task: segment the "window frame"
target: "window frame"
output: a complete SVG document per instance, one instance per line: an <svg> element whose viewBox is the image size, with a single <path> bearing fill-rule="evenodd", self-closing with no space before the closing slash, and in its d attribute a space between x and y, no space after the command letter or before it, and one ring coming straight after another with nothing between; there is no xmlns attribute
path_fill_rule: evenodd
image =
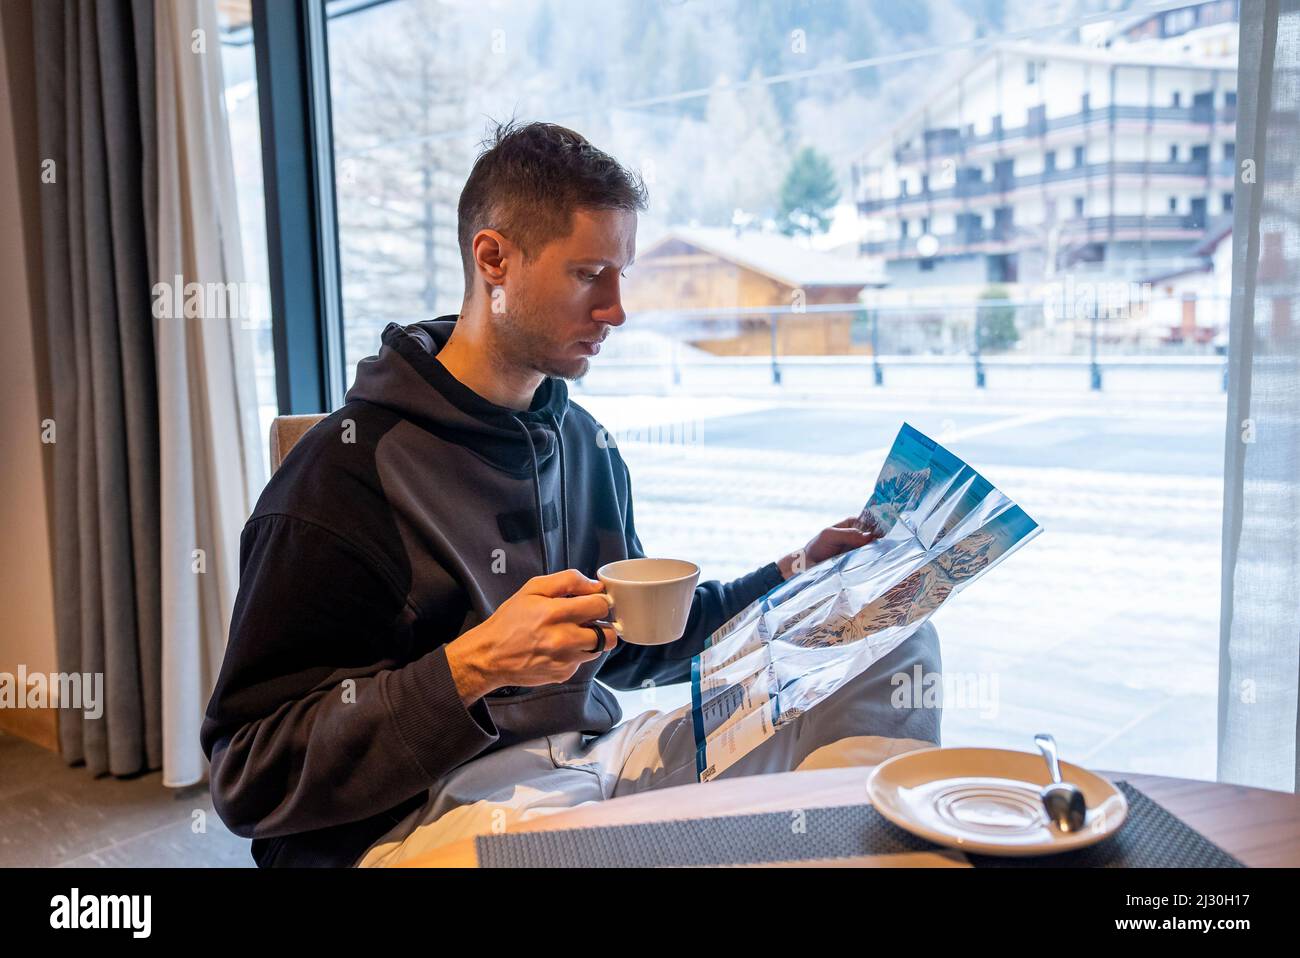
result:
<svg viewBox="0 0 1300 958"><path fill-rule="evenodd" d="M342 311L331 114L324 0L252 0L252 20L262 142L270 294L278 412L282 415L329 412L341 405L346 388L343 358Z"/></svg>

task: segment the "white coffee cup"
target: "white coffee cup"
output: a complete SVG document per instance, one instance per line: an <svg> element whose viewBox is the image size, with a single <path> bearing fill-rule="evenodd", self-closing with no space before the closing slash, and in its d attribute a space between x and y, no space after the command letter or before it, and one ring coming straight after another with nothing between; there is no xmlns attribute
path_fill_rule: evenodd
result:
<svg viewBox="0 0 1300 958"><path fill-rule="evenodd" d="M700 570L697 564L684 560L660 558L633 558L606 563L597 570L597 576L614 602L609 614L625 642L642 645L658 645L677 641L685 631Z"/></svg>

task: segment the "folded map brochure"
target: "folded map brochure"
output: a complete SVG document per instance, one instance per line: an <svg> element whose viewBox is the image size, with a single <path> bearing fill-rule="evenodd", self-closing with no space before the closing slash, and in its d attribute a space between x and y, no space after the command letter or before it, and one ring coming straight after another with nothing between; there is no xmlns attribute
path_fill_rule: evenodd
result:
<svg viewBox="0 0 1300 958"><path fill-rule="evenodd" d="M876 540L799 572L738 613L708 638L704 649L692 662L692 697L698 781L708 781L903 643L947 600L1042 530L1037 523L968 464L908 424L902 425L858 521L862 529L881 533Z"/></svg>

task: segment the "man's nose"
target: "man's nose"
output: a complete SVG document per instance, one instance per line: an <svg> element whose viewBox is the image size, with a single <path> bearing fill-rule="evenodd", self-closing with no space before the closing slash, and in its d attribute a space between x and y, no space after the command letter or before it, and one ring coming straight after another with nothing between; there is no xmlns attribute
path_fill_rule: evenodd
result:
<svg viewBox="0 0 1300 958"><path fill-rule="evenodd" d="M626 320L626 313L621 303L621 295L617 287L612 294L612 298L593 313L593 318L599 321L615 327L621 326Z"/></svg>

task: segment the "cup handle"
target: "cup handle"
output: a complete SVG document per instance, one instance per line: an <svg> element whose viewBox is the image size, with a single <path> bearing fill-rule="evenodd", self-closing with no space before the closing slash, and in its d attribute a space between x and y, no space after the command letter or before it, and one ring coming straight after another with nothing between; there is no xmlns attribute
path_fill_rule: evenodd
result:
<svg viewBox="0 0 1300 958"><path fill-rule="evenodd" d="M621 638L624 630L622 620L616 619L601 619L593 620L590 624L601 626L606 626L614 628Z"/></svg>
<svg viewBox="0 0 1300 958"><path fill-rule="evenodd" d="M615 606L615 602L612 595L607 590L604 594L609 605L609 610L605 619L601 624L608 624L614 628L621 638L624 632L622 620L616 617Z"/></svg>

